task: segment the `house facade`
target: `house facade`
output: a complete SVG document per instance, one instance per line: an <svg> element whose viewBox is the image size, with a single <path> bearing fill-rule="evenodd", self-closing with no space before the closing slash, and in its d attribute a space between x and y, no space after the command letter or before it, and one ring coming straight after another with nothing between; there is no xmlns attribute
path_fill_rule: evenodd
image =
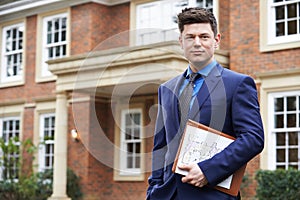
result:
<svg viewBox="0 0 300 200"><path fill-rule="evenodd" d="M48 169L54 169L53 195L48 199L68 199L66 192L66 169L70 167L79 177L84 200L113 199L144 199L147 187L147 179L151 172L151 153L157 106L157 89L159 85L185 70L188 64L182 55L182 51L178 43L178 34L175 16L184 7L199 6L211 9L216 15L222 37L220 46L215 55L216 60L225 67L235 71L251 75L257 84L265 133L265 149L261 154L249 162L246 172L247 184L242 189L243 200L254 198L256 189L255 172L260 169L300 168L300 58L300 0L259 0L255 1L213 0L166 0L162 1L144 0L23 0L17 1L7 0L0 3L0 93L0 136L6 141L15 136L21 140L30 139L37 145L43 143L32 162L23 163L23 170L42 171ZM78 133L78 139L73 139L71 133ZM4 178L2 168L0 180ZM14 177L18 178L17 169Z"/></svg>

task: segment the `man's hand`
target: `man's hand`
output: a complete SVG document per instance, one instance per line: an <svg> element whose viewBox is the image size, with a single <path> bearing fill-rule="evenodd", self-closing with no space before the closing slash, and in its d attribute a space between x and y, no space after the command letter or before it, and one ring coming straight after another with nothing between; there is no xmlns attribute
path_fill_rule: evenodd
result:
<svg viewBox="0 0 300 200"><path fill-rule="evenodd" d="M194 164L187 165L183 165L177 166L182 170L188 171L188 174L184 177L182 178L182 182L184 183L188 183L197 187L201 187L205 186L208 182L202 171L198 165L199 164L194 163Z"/></svg>

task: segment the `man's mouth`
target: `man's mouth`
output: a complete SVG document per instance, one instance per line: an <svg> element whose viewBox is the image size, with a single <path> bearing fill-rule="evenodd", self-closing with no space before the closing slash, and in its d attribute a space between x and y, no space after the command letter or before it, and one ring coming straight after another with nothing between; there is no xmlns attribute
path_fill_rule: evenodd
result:
<svg viewBox="0 0 300 200"><path fill-rule="evenodd" d="M196 55L200 54L203 54L204 52L205 51L201 51L197 50L198 51L191 51L192 54L198 54Z"/></svg>

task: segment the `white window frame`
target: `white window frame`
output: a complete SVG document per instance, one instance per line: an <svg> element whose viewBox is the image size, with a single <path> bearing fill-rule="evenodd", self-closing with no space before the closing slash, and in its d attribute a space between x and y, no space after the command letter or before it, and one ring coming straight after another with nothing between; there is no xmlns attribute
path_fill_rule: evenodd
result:
<svg viewBox="0 0 300 200"><path fill-rule="evenodd" d="M135 23L134 28L136 31L135 38L131 39L135 41L130 42L135 45L143 45L175 40L177 41L179 36L179 32L177 23L169 21L172 17L176 17L176 16L183 8L188 7L197 6L197 0L185 0L187 1L179 0L176 1L172 0L167 0L165 1L157 1L147 2L136 4L134 14L132 12L131 20L134 15ZM150 8L151 6L154 10L149 10L149 14L150 18L154 17L158 18L156 20L152 19L147 22L142 22L141 16L145 16L145 10L142 9L147 7ZM212 8L216 18L218 21L218 0L213 0L213 5L209 8ZM203 0L204 4L206 4L206 0Z"/></svg>
<svg viewBox="0 0 300 200"><path fill-rule="evenodd" d="M20 117L2 117L4 118L0 118L0 137L3 138L3 123L6 121L11 121L11 120L15 121L19 121L19 130L13 130L13 137L16 137L16 132L18 132L18 139L21 140L21 122ZM3 180L3 171L4 169L2 165L0 168L0 180ZM21 169L17 169L18 165L18 163L15 163L14 170L15 170L19 173L19 170ZM22 155L18 154L15 154L12 156L17 157L19 158L17 159L21 159L20 156ZM19 141L14 144L18 146L20 151L20 141ZM15 180L19 180L18 179L19 174L16 174ZM0 148L0 156L2 156L2 151ZM8 138L5 139L9 139L9 136Z"/></svg>
<svg viewBox="0 0 300 200"><path fill-rule="evenodd" d="M43 45L42 50L43 48L42 55L42 64L41 75L42 77L46 77L53 76L53 75L48 69L48 64L45 62L52 59L66 57L67 55L67 50L68 46L67 42L68 32L68 17L67 13L63 13L61 14L60 14L49 16L43 18L43 39L42 43ZM64 41L54 42L47 44L48 36L48 32L47 30L48 26L48 22L53 20L57 19L57 18L61 20L61 19L66 18L65 27L66 25L65 29L60 29L59 34L59 38L61 38L61 32L64 31L65 31L65 39ZM65 46L65 52L64 56L62 53L58 56L54 56L51 58L49 58L49 49L52 47L55 53L55 47L59 47L58 48Z"/></svg>
<svg viewBox="0 0 300 200"><path fill-rule="evenodd" d="M285 155L286 159L288 159L288 149L291 148L297 148L298 150L298 161L300 157L300 121L299 123L300 114L299 101L300 91L289 91L287 92L277 92L269 93L268 98L268 103L269 101L268 108L269 112L268 113L268 123L269 127L268 136L268 150L269 154L268 159L268 169L275 170L277 165L277 160L276 149L278 148L286 150ZM274 99L277 98L284 97L282 98L289 97L290 96L298 96L296 104L297 105L297 109L294 113L294 111L286 111L286 109L281 113L283 114L287 114L291 113L296 114L296 127L286 128L288 127L279 128L275 128L274 118L275 114L274 103ZM298 132L298 145L296 146L291 146L287 145L278 147L276 145L276 133L285 133L286 135L286 142L287 140L287 133L290 132ZM289 163L287 160L284 164L285 169L288 169ZM300 169L300 161L297 162L299 163L291 163L294 164L298 164L298 169ZM283 105L286 106L286 104Z"/></svg>
<svg viewBox="0 0 300 200"><path fill-rule="evenodd" d="M1 63L1 83L13 82L22 80L23 79L24 67L24 53L25 33L25 27L24 23L17 23L15 24L14 24L3 27L2 32L2 47L1 52L2 50ZM12 30L13 29L18 29L23 32L22 38L22 42L21 44L17 42L16 41L16 46L22 47L20 49L12 50L8 52L6 52L6 48L9 41L7 41L7 37L6 33L8 30ZM8 56L12 56L14 55L18 55L17 60L18 66L14 66L17 68L18 72L16 75L8 76L7 73L8 68L7 63ZM20 40L18 35L16 36L16 40ZM12 45L12 41L10 42L11 44L9 45Z"/></svg>
<svg viewBox="0 0 300 200"><path fill-rule="evenodd" d="M143 120L142 109L126 109L121 111L121 120L120 141L120 175L125 176L140 175L142 172L142 148L143 128ZM139 123L141 124L131 124L130 127L126 127L126 115L129 114L139 114L140 116ZM139 138L137 139L126 139L126 128L134 129L138 129L139 131ZM139 146L140 152L136 154L134 151L131 156L127 150L127 145L128 143L132 143L139 144ZM133 167L128 167L127 157L131 157L134 159L132 160L139 159L139 167L134 166L135 164L134 165L133 163ZM135 145L132 147L135 148Z"/></svg>
<svg viewBox="0 0 300 200"><path fill-rule="evenodd" d="M38 155L39 161L39 171L41 171L48 170L53 168L54 154L54 144L55 144L54 140L54 136L55 126L51 127L50 126L48 130L45 130L45 119L48 118L54 118L54 122L51 122L55 124L55 113L48 113L44 114L41 114L40 117L39 122L40 120L39 126L40 124L39 134L40 138L39 157ZM45 134L44 136L45 131L53 131L53 139L47 139L46 141L44 140L45 136ZM50 160L51 166L46 166L46 160L45 162L46 156L48 156ZM50 149L51 147L50 154L48 155L46 155L46 147L48 144Z"/></svg>
<svg viewBox="0 0 300 200"><path fill-rule="evenodd" d="M298 48L300 45L300 33L299 22L300 18L299 14L300 10L299 0L294 0L283 2L277 3L273 3L273 0L260 0L260 50L263 52L279 50L294 48ZM282 5L291 4L293 3L298 3L297 12L297 19L298 23L297 28L297 34L284 36L280 36L276 37L276 19L275 6ZM285 12L285 17L287 17L287 12ZM287 22L287 18L285 18L285 22Z"/></svg>
<svg viewBox="0 0 300 200"><path fill-rule="evenodd" d="M298 41L300 40L300 29L299 31L300 16L299 11L300 13L300 0L284 1L286 2L273 3L274 0L269 0L270 4L269 12L271 17L269 27L269 39L268 43L271 44L275 44L286 43L287 41L291 42ZM275 27L276 21L276 9L274 9L278 6L285 6L285 19L280 21L286 22L285 23L285 31L287 35L288 28L287 30L287 26L289 19L287 19L287 5L290 4L295 4L293 3L298 3L297 9L296 13L297 12L295 20L297 21L297 34L292 35L280 36L276 36L276 25Z"/></svg>

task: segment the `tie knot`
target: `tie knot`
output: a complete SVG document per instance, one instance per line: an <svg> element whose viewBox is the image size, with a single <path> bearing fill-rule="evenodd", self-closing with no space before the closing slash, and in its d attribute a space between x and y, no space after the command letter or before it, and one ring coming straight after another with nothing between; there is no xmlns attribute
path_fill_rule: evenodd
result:
<svg viewBox="0 0 300 200"><path fill-rule="evenodd" d="M189 76L189 81L193 83L200 75L197 73L191 73Z"/></svg>

